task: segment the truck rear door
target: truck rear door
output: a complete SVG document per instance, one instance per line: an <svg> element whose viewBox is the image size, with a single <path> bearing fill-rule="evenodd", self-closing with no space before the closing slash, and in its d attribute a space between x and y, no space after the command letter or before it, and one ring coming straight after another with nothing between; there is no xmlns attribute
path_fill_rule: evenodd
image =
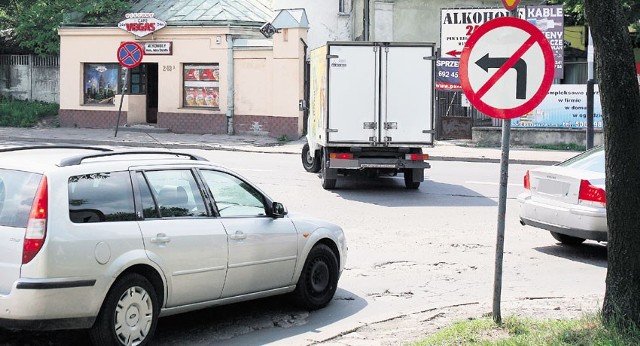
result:
<svg viewBox="0 0 640 346"><path fill-rule="evenodd" d="M390 144L433 144L433 92L434 88L433 69L433 60L425 59L434 55L434 47L422 45L392 45L381 47L381 86L381 105L380 118L381 141Z"/></svg>
<svg viewBox="0 0 640 346"><path fill-rule="evenodd" d="M377 131L379 103L379 88L378 84L379 68L379 47L371 44L361 45L329 45L328 56L328 124L328 142L355 143L369 143L373 140L377 140Z"/></svg>

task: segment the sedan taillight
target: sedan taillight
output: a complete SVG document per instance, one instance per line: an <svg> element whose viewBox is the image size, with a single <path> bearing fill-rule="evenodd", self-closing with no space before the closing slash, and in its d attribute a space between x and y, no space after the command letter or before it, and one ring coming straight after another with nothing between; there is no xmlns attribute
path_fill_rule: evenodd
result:
<svg viewBox="0 0 640 346"><path fill-rule="evenodd" d="M578 197L580 203L586 202L586 203L595 205L600 206L606 206L606 193L604 189L597 187L593 185L587 180L581 180L580 184L580 188L579 192Z"/></svg>
<svg viewBox="0 0 640 346"><path fill-rule="evenodd" d="M525 189L530 190L530 180L529 171L527 170L524 176L524 187Z"/></svg>

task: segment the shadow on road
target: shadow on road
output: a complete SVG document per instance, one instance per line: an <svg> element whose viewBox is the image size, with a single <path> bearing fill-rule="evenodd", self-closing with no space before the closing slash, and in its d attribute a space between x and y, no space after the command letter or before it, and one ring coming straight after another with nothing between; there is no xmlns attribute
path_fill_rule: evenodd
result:
<svg viewBox="0 0 640 346"><path fill-rule="evenodd" d="M606 245L593 242L587 242L577 246L573 246L563 245L559 243L557 245L534 248L535 250L546 254L555 256L600 267L607 268L607 249Z"/></svg>
<svg viewBox="0 0 640 346"><path fill-rule="evenodd" d="M248 340L238 343L244 345L256 345L277 341L284 338L315 330L339 321L356 313L368 305L364 299L348 291L338 288L333 301L325 308L311 312L295 307L287 296L279 296L241 303L228 305L160 318L152 345L207 345L224 343L237 344L236 337L246 336ZM87 330L69 330L38 332L34 331L13 331L0 328L0 345L6 346L29 345L70 346L90 344Z"/></svg>
<svg viewBox="0 0 640 346"><path fill-rule="evenodd" d="M314 311L302 310L291 304L290 298L286 296L280 296L206 309L178 315L160 318L153 345L210 345L214 343L218 345L232 344L251 345L261 345L315 330L337 322L354 314L366 307L367 303L364 299L348 291L338 288L333 301L325 308Z"/></svg>
<svg viewBox="0 0 640 346"><path fill-rule="evenodd" d="M430 180L423 181L418 190L410 190L405 188L403 176L371 178L358 176L350 176L346 177L340 176L335 189L330 191L345 199L389 207L455 206L483 206L497 206L497 201L463 186L443 183Z"/></svg>

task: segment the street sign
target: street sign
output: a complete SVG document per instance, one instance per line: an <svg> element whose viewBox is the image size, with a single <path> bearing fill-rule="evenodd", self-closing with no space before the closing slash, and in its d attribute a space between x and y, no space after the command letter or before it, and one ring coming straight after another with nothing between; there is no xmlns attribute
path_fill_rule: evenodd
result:
<svg viewBox="0 0 640 346"><path fill-rule="evenodd" d="M502 0L502 1L504 8L510 11L512 11L517 8L518 4L521 1L519 0Z"/></svg>
<svg viewBox="0 0 640 346"><path fill-rule="evenodd" d="M503 119L510 119L524 115L536 107L545 97L553 81L554 73L554 61L553 52L548 41L541 31L527 21L512 17L502 17L488 22L479 27L469 38L462 52L460 64L460 78L463 91L471 103L480 111L492 117Z"/></svg>
<svg viewBox="0 0 640 346"><path fill-rule="evenodd" d="M129 68L133 68L137 66L141 63L144 53L142 47L138 44L134 42L123 42L119 47L117 51L117 58L120 64L124 67Z"/></svg>

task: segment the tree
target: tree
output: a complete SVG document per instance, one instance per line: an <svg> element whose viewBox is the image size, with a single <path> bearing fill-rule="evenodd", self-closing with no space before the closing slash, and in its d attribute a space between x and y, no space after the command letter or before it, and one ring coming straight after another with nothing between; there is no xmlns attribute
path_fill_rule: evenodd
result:
<svg viewBox="0 0 640 346"><path fill-rule="evenodd" d="M102 0L96 1L72 0L0 0L0 30L11 30L13 39L8 41L17 42L20 47L37 54L59 54L59 39L57 30L67 15L75 15L77 22L96 24L105 24L114 25L124 12L130 5L128 0Z"/></svg>
<svg viewBox="0 0 640 346"><path fill-rule="evenodd" d="M621 0L584 0L585 14L592 31L603 114L606 173L607 209L607 221L609 230L608 249L608 268L606 280L606 289L602 313L607 322L621 323L625 326L640 326L640 256L638 252L640 248L640 138L640 92L636 75L631 39L629 35L628 24Z"/></svg>

